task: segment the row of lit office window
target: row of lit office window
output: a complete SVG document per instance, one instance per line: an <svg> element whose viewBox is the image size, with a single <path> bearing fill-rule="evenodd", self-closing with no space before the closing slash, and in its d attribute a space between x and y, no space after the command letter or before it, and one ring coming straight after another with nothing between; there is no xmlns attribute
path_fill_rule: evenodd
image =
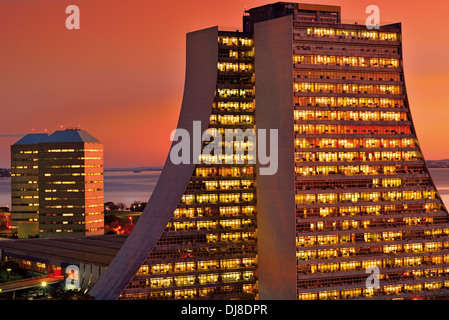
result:
<svg viewBox="0 0 449 320"><path fill-rule="evenodd" d="M328 65L337 66L365 67L381 67L398 68L400 65L399 59L389 58L375 58L357 57L322 55L293 55L293 63L298 64Z"/></svg>
<svg viewBox="0 0 449 320"><path fill-rule="evenodd" d="M297 21L301 23L308 22L334 23L332 24L338 23L338 21L339 15L335 12L319 12L319 13L303 11L293 12L293 19L295 23Z"/></svg>
<svg viewBox="0 0 449 320"><path fill-rule="evenodd" d="M424 165L390 166L392 165L348 165L344 166L295 166L295 174L298 176L329 175L334 175L334 174L351 176L354 175L382 175L405 174L426 174L426 171Z"/></svg>
<svg viewBox="0 0 449 320"><path fill-rule="evenodd" d="M294 47L294 51L329 51L341 53L352 54L364 54L368 53L374 55L396 55L400 54L400 50L399 46L393 46L383 47L377 46L355 45L354 44L348 45L347 43L343 44L339 44L334 42L330 43L324 43L296 42L295 40Z"/></svg>
<svg viewBox="0 0 449 320"><path fill-rule="evenodd" d="M251 47L255 44L254 43L253 39L245 37L227 36L219 36L218 39L218 43L222 45L231 46L244 46Z"/></svg>
<svg viewBox="0 0 449 320"><path fill-rule="evenodd" d="M418 179L396 178L386 178L382 179L366 179L350 180L346 181L346 179L338 181L331 180L325 181L296 181L295 186L297 191L302 190L312 190L341 189L350 189L373 188L406 187L431 187L432 183L430 179Z"/></svg>
<svg viewBox="0 0 449 320"><path fill-rule="evenodd" d="M250 125L254 124L254 116L250 115L218 115L212 114L210 118L210 124L234 125Z"/></svg>
<svg viewBox="0 0 449 320"><path fill-rule="evenodd" d="M360 270L366 270L366 268L376 266L383 270L392 268L415 267L425 265L432 265L437 266L440 264L449 262L449 255L434 255L426 257L421 256L419 257L398 257L383 259L353 261L349 261L329 263L298 265L298 274L312 274L321 273L340 272ZM414 272L414 270L410 270L409 272Z"/></svg>
<svg viewBox="0 0 449 320"><path fill-rule="evenodd" d="M188 186L187 185L187 190L222 190L243 189L254 188L254 180L222 180L218 181L204 181L190 182Z"/></svg>
<svg viewBox="0 0 449 320"><path fill-rule="evenodd" d="M367 108L403 108L405 105L405 99L379 98L351 97L295 97L296 105L302 107L351 107L356 108L360 107Z"/></svg>
<svg viewBox="0 0 449 320"><path fill-rule="evenodd" d="M60 217L58 216L66 217L70 217L75 215L74 213L46 213L41 215L45 216ZM78 212L76 215L81 216L90 216L103 214L102 210L97 212L87 213L79 214Z"/></svg>
<svg viewBox="0 0 449 320"><path fill-rule="evenodd" d="M252 73L254 70L254 66L250 63L242 63L222 62L218 62L217 66L218 70L218 71L225 72L239 72Z"/></svg>
<svg viewBox="0 0 449 320"><path fill-rule="evenodd" d="M205 177L203 178L212 177L235 177L250 176L254 176L255 172L254 167L250 166L251 167L220 167L216 168L212 167L213 168L205 167L197 167L195 170L194 177Z"/></svg>
<svg viewBox="0 0 449 320"><path fill-rule="evenodd" d="M23 166L11 166L11 170L18 169L36 169L40 167L36 165L32 166L28 166L27 165Z"/></svg>
<svg viewBox="0 0 449 320"><path fill-rule="evenodd" d="M76 164L78 165L64 165L44 166L40 166L40 167L41 168L49 169L48 168L54 169L67 168L101 168L104 166L100 165L80 165ZM12 170L17 169L38 169L39 167L39 166L35 165L36 166L12 166L11 168Z"/></svg>
<svg viewBox="0 0 449 320"><path fill-rule="evenodd" d="M364 29L365 30L353 29L332 28L328 27L310 27L306 28L294 28L294 34L301 36L326 37L340 39L340 38L347 39L369 40L392 41L399 41L400 37L398 33L392 32L370 30Z"/></svg>
<svg viewBox="0 0 449 320"><path fill-rule="evenodd" d="M294 78L307 79L317 79L340 80L348 80L347 82L351 82L349 80L360 81L396 81L398 82L403 80L401 73L395 72L389 72L379 71L375 72L361 71L349 71L343 70L333 71L311 70L299 70L295 69L293 74Z"/></svg>
<svg viewBox="0 0 449 320"><path fill-rule="evenodd" d="M176 231L180 230L184 231L189 230L199 230L232 229L238 229L250 227L254 227L254 222L250 219L223 219L219 220L206 220L184 221L176 221L170 222L167 226L167 231Z"/></svg>
<svg viewBox="0 0 449 320"><path fill-rule="evenodd" d="M422 160L422 156L421 152L417 151L385 151L381 152L380 151L376 152L295 152L295 162L341 162L364 161L413 161Z"/></svg>
<svg viewBox="0 0 449 320"><path fill-rule="evenodd" d="M410 238L409 232L399 230L397 231L379 232L374 232L359 234L322 235L314 236L296 236L296 245L299 249L301 247L322 246L335 245L352 243L353 244L363 242L387 242L408 241L412 239L416 240L419 239L425 239L425 235L423 234L419 237ZM431 237L440 236L448 237L449 233L449 229L437 229L441 232L438 234L434 231Z"/></svg>
<svg viewBox="0 0 449 320"><path fill-rule="evenodd" d="M254 93L253 89L245 89L225 88L218 88L216 92L216 96L220 98L243 98L245 99L250 98L254 98Z"/></svg>
<svg viewBox="0 0 449 320"><path fill-rule="evenodd" d="M103 203L99 204L94 204L82 206L70 205L66 205L48 206L44 206L44 208L49 209L64 209L81 208L89 208L104 207L104 205ZM103 197L98 197L101 198Z"/></svg>
<svg viewBox="0 0 449 320"><path fill-rule="evenodd" d="M13 199L39 199L39 196L37 195L33 196L14 196L10 197Z"/></svg>
<svg viewBox="0 0 449 320"><path fill-rule="evenodd" d="M237 283L230 285L208 286L198 288L178 289L150 291L151 292L129 293L126 291L120 295L119 300L158 300L187 299L216 298L221 298L224 296L229 297L230 294L236 297L248 299L254 298L257 285L252 283L246 284ZM129 285L128 288L131 288L135 286Z"/></svg>
<svg viewBox="0 0 449 320"><path fill-rule="evenodd" d="M220 233L208 234L206 235L206 239L207 243L228 242L256 241L254 240L256 240L254 232L236 232L232 233ZM237 228L245 228L254 227L254 223L249 223L251 224L243 225L240 227L234 227Z"/></svg>
<svg viewBox="0 0 449 320"><path fill-rule="evenodd" d="M296 216L299 218L310 218L346 216L373 215L386 215L409 214L418 214L442 211L442 203L426 203L410 204L400 203L402 204L391 205L345 206L330 206L314 208L302 208L296 210Z"/></svg>
<svg viewBox="0 0 449 320"><path fill-rule="evenodd" d="M294 120L299 121L308 121L306 120L315 121L360 121L394 121L398 122L403 121L408 121L408 114L405 112L381 111L332 111L310 110L294 110Z"/></svg>
<svg viewBox="0 0 449 320"><path fill-rule="evenodd" d="M57 185L61 184L65 185L66 184L93 184L102 183L105 181L101 180L87 180L83 181L45 181L45 184L57 184ZM37 181L34 182L37 183Z"/></svg>
<svg viewBox="0 0 449 320"><path fill-rule="evenodd" d="M76 231L72 229L40 229L39 232L42 233L63 233L61 232L67 233L71 233ZM83 230L76 230L79 232L85 231Z"/></svg>
<svg viewBox="0 0 449 320"><path fill-rule="evenodd" d="M396 268L401 267L414 267L422 265L436 265L449 262L449 255L443 255L411 256L405 257L397 257L378 259L367 259L355 261L348 260L340 262L328 263L308 264L310 263L298 265L298 273L324 273L349 271L365 269L371 266L376 266L382 269Z"/></svg>
<svg viewBox="0 0 449 320"><path fill-rule="evenodd" d="M416 139L408 138L384 138L380 139L376 138L339 138L295 138L295 148L302 148L300 149L309 148L402 148L417 147L418 145Z"/></svg>
<svg viewBox="0 0 449 320"><path fill-rule="evenodd" d="M58 153L77 152L103 152L103 149L49 149L45 150L26 150L12 151L11 154L37 154L40 152Z"/></svg>
<svg viewBox="0 0 449 320"><path fill-rule="evenodd" d="M215 246L206 246L199 248L180 248L169 250L159 249L157 245L152 252L149 252L147 264L158 263L162 260L165 262L172 259L177 260L187 258L198 258L202 259L206 258L229 257L254 257L257 252L254 241L249 241L248 240L237 243L230 242L224 247L222 243Z"/></svg>
<svg viewBox="0 0 449 320"><path fill-rule="evenodd" d="M394 201L418 200L425 199L431 200L436 198L436 192L433 190L421 190L417 191L399 191L377 192L363 192L341 193L311 194L295 194L295 204L327 204L351 202L353 203L364 202Z"/></svg>
<svg viewBox="0 0 449 320"><path fill-rule="evenodd" d="M41 174L40 176L50 177L51 176L86 176L103 175L102 171L100 174L99 172L95 173L63 173L57 172L59 173L52 173L54 174L49 173ZM33 173L12 173L11 176L14 177L37 177L37 174Z"/></svg>
<svg viewBox="0 0 449 320"><path fill-rule="evenodd" d="M207 154L202 154L198 157L201 164L243 164L250 163L254 164L256 160L255 155L252 153L245 154L239 153L234 154L217 154L213 155ZM236 151L236 149L233 150Z"/></svg>
<svg viewBox="0 0 449 320"><path fill-rule="evenodd" d="M87 200L102 199L105 197L101 196L92 196L90 197L83 196L79 197L70 197L72 198L66 197L45 197L44 200L47 201L76 201Z"/></svg>
<svg viewBox="0 0 449 320"><path fill-rule="evenodd" d="M220 48L219 50L218 57L221 58L237 59L246 60L250 60L254 58L254 47L250 50L244 50L224 49Z"/></svg>
<svg viewBox="0 0 449 320"><path fill-rule="evenodd" d="M411 126L387 125L336 125L314 124L297 124L294 128L296 134L337 134L341 135L348 134L411 134Z"/></svg>
<svg viewBox="0 0 449 320"><path fill-rule="evenodd" d="M226 88L224 87L233 88L239 87L246 88L252 88L254 85L254 80L255 80L253 75L238 75L234 74L230 75L224 75L222 74L217 77L217 86L220 88Z"/></svg>
<svg viewBox="0 0 449 320"><path fill-rule="evenodd" d="M103 152L103 149L50 149L48 150L40 150L40 152L58 153L75 152Z"/></svg>
<svg viewBox="0 0 449 320"><path fill-rule="evenodd" d="M56 189L46 189L43 191L47 193L62 192L74 193L83 192L91 192L102 191L105 189L95 188L93 189Z"/></svg>
<svg viewBox="0 0 449 320"><path fill-rule="evenodd" d="M297 233L305 232L328 231L360 230L367 229L403 228L412 227L426 227L432 225L447 225L448 221L447 217L412 217L402 218L376 219L356 220L357 216L352 218L355 220L333 221L304 222L298 222L296 226Z"/></svg>
<svg viewBox="0 0 449 320"><path fill-rule="evenodd" d="M194 275L183 276L167 277L145 279L145 285L141 285L141 288L144 287L154 288L180 286L189 286L209 284L223 283L230 282L249 281L254 279L254 271L242 271L244 272L239 272L213 273Z"/></svg>
<svg viewBox="0 0 449 320"><path fill-rule="evenodd" d="M202 207L194 208L177 208L174 212L173 219L192 218L206 217L213 216L220 216L227 217L243 215L246 216L255 216L255 206L220 206L221 207L207 208Z"/></svg>
<svg viewBox="0 0 449 320"><path fill-rule="evenodd" d="M213 104L213 110L225 111L234 112L252 112L255 110L254 103L252 102L216 102L214 103Z"/></svg>
<svg viewBox="0 0 449 320"><path fill-rule="evenodd" d="M222 203L245 202L251 202L254 198L254 193L223 193L221 194L186 194L182 196L181 203L188 205L196 203L196 204L207 203Z"/></svg>
<svg viewBox="0 0 449 320"><path fill-rule="evenodd" d="M236 259L208 260L191 261L170 263L163 264L147 265L145 264L141 266L136 275L162 274L184 272L189 272L209 270L218 269L234 269L250 267L254 267L256 259L254 258L238 258Z"/></svg>
<svg viewBox="0 0 449 320"><path fill-rule="evenodd" d="M80 160L103 160L103 157L72 157L63 156L59 157L43 158L36 159L33 159L33 161L56 161L67 160L71 161Z"/></svg>
<svg viewBox="0 0 449 320"><path fill-rule="evenodd" d="M85 224L85 221L43 221L42 219L39 221L40 225L56 224L60 224L67 225L69 224L74 225L80 225Z"/></svg>
<svg viewBox="0 0 449 320"><path fill-rule="evenodd" d="M381 246L359 247L346 247L348 248L341 247L337 249L307 250L298 251L296 255L297 259L302 261L306 261L318 259L332 259L368 255L413 253L434 252L444 249L445 250L449 249L449 242L429 242L427 243L394 244Z"/></svg>
<svg viewBox="0 0 449 320"><path fill-rule="evenodd" d="M227 230L222 230L223 228L221 225L214 227L209 226L205 229L204 225L201 229L197 229L196 225L187 225L182 228L178 228L177 231L194 231L194 233L188 232L177 232L175 236L170 232L174 230L173 224L171 227L165 230L166 233L158 240L157 245L158 247L167 246L177 246L182 245L185 249L185 246L207 246L221 241L221 244L233 242L251 241L255 240L254 232L241 232L236 230L240 228L249 228L252 226L242 226L238 228L236 227L232 233ZM206 234L195 232L199 230L207 230L215 233Z"/></svg>
<svg viewBox="0 0 449 320"><path fill-rule="evenodd" d="M48 177L55 176L91 176L100 175L104 175L104 173L102 172L90 172L68 173L62 173L56 172L58 173L46 173L42 176Z"/></svg>
<svg viewBox="0 0 449 320"><path fill-rule="evenodd" d="M379 296L392 297L390 298L400 299L402 295L409 294L407 297L413 300L425 300L419 297L419 293L432 292L433 297L441 288L441 290L449 288L449 281L429 281L429 282L414 284L409 284L389 285L383 286L379 289L367 288L345 289L339 290L322 291L310 293L298 293L298 300L335 300L359 298L367 297L368 298ZM446 296L449 293L445 292Z"/></svg>
<svg viewBox="0 0 449 320"><path fill-rule="evenodd" d="M371 85L349 84L316 83L306 82L299 83L293 83L294 92L326 93L363 94L382 94L380 95L391 94L400 95L404 94L404 89L402 86L390 85Z"/></svg>
<svg viewBox="0 0 449 320"><path fill-rule="evenodd" d="M102 165L55 165L53 166L41 166L41 168L50 168L54 169L67 168L101 168L104 166Z"/></svg>
<svg viewBox="0 0 449 320"><path fill-rule="evenodd" d="M221 141L231 140L231 135L233 139L234 138L241 137L245 140L249 140L250 137L253 141L255 137L255 130L253 126L250 126L246 128L239 128L241 127L234 128L230 128L218 125L210 125L208 129L202 135L210 140L203 139L207 145L209 141L217 139L217 140L221 138ZM235 142L239 142L238 138ZM226 137L227 136L230 138L226 139ZM217 143L219 142L213 141Z"/></svg>

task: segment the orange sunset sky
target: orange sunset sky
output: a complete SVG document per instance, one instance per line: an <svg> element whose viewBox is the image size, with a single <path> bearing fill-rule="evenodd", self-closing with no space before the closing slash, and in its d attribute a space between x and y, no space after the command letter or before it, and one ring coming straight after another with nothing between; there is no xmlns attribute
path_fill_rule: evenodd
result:
<svg viewBox="0 0 449 320"><path fill-rule="evenodd" d="M185 36L187 32L217 25L227 27L241 27L243 9L266 4L275 1L237 0L176 0L170 1L138 0L1 0L0 8L0 168L10 168L10 145L26 133L52 131L60 128L81 127L103 142L105 149L105 167L158 166L164 164L170 145L169 134L176 126L183 92L185 64ZM372 4L379 5L382 22L402 22L405 71L405 75L412 113L423 152L427 159L449 158L449 49L448 22L449 2L441 0L414 1L384 0L309 0L304 3L341 5L343 19L366 20L365 8ZM81 30L67 30L65 8L72 3L80 8Z"/></svg>

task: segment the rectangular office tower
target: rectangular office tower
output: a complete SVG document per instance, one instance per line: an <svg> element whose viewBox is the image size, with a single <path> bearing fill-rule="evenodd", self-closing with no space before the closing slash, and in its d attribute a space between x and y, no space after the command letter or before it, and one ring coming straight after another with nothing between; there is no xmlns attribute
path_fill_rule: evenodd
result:
<svg viewBox="0 0 449 320"><path fill-rule="evenodd" d="M278 154L278 171L271 175L261 175L262 161L252 166L248 154L244 164L227 164L221 159L214 163L174 163L169 156L155 190L138 223L114 260L90 292L96 299L320 299L389 299L440 298L449 293L449 217L428 172L415 132L405 89L400 24L386 25L374 30L359 24L342 24L340 7L280 2L252 9L244 14L244 32L225 32L212 28L188 34L185 90L178 128L195 137L194 123L202 123L201 129L252 128L278 131L277 147L268 151ZM178 151L178 144L174 142L170 153ZM252 147L247 140L245 148Z"/></svg>
<svg viewBox="0 0 449 320"><path fill-rule="evenodd" d="M39 237L46 238L80 236L89 235L100 235L104 233L104 225L103 148L103 144L86 132L76 129L69 129L54 132L53 134L28 134L11 146L11 184L12 206L12 222L13 232L17 234L19 238Z"/></svg>
<svg viewBox="0 0 449 320"><path fill-rule="evenodd" d="M304 14L296 4L291 15L254 24L256 65L256 124L258 128L279 128L279 172L272 176L257 176L259 276L260 297L298 299L398 298L433 297L447 293L449 268L448 215L437 193L424 161L413 125L405 88L400 23L370 30L364 25L339 23L339 8L316 7L320 14ZM367 268L379 267L380 288L367 284ZM270 239L262 236L268 232L273 235Z"/></svg>

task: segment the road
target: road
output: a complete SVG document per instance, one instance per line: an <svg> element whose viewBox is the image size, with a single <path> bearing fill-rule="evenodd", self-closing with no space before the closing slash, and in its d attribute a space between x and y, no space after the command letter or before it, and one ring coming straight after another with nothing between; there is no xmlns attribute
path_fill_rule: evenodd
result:
<svg viewBox="0 0 449 320"><path fill-rule="evenodd" d="M15 281L0 283L0 293L4 293L9 292L25 289L42 286L42 284L48 285L59 282L64 280L64 276L45 275L47 276L29 278Z"/></svg>

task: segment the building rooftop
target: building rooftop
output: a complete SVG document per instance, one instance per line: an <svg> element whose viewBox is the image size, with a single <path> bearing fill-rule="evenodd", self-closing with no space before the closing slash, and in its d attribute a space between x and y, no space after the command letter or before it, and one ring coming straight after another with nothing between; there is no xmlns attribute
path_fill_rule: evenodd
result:
<svg viewBox="0 0 449 320"><path fill-rule="evenodd" d="M322 5L288 2L277 2L249 9L245 11L245 15L243 17L243 28L244 32L253 33L255 24L261 22L278 18L290 15L294 16L294 20L312 22L341 23L341 7L332 5Z"/></svg>
<svg viewBox="0 0 449 320"><path fill-rule="evenodd" d="M15 239L0 241L0 256L11 256L32 261L39 261L54 265L67 265L83 263L104 267L108 266L118 252L128 235L104 235L102 236L91 236L68 238L52 238L30 239Z"/></svg>
<svg viewBox="0 0 449 320"><path fill-rule="evenodd" d="M36 133L28 134L15 143L14 145L26 145L44 143L74 142L90 142L99 143L100 141L95 138L86 131L78 129L68 129L56 131L50 135L43 133Z"/></svg>
<svg viewBox="0 0 449 320"><path fill-rule="evenodd" d="M14 144L15 145L28 145L37 144L42 142L47 139L48 139L48 134L38 133L31 133L33 134L28 134L26 135Z"/></svg>
<svg viewBox="0 0 449 320"><path fill-rule="evenodd" d="M59 142L99 142L98 140L85 131L76 129L69 129L61 131L56 131L48 137L48 139L44 142L48 143Z"/></svg>

